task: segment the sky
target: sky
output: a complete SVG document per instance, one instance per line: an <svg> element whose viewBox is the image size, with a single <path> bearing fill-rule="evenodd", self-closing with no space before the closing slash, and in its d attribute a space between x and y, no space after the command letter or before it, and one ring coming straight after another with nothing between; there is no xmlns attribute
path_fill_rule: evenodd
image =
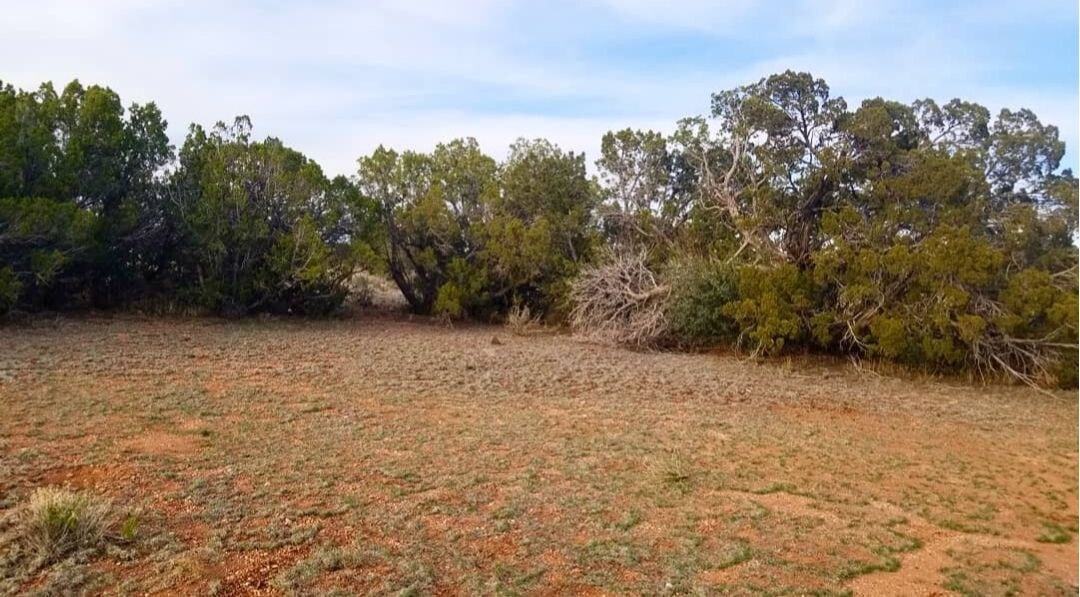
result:
<svg viewBox="0 0 1080 597"><path fill-rule="evenodd" d="M501 159L516 137L545 137L594 161L604 132L628 127L671 131L679 118L708 113L710 94L789 69L812 72L855 107L862 99L879 96L906 102L929 96L942 102L959 96L992 109L1030 107L1046 122L1059 126L1068 149L1063 166L1077 168L1078 143L1078 10L1076 0L908 0L812 0L784 2L745 0L522 0L215 1L207 0L0 0L0 80L29 90L50 79L60 88L71 79L113 87L126 103L155 101L168 119L171 140L179 146L190 122L208 125L245 113L253 119L256 136L273 135L318 161L329 174L354 174L357 159L379 145L428 151L438 142L466 136L476 137L486 152Z"/></svg>

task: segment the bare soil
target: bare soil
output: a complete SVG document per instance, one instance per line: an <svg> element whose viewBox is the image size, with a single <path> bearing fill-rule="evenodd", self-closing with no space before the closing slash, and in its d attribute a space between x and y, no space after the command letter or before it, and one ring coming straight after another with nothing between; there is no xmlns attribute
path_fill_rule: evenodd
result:
<svg viewBox="0 0 1080 597"><path fill-rule="evenodd" d="M202 594L732 594L1075 595L1077 591L1077 395L1065 391L1050 397L1022 387L980 387L926 378L896 378L823 361L775 361L758 364L730 355L646 353L590 344L559 334L516 336L497 326L448 326L424 320L370 315L332 321L102 318L38 320L0 330L0 515L14 511L36 486L63 486L99 495L140 517L136 540L27 572L0 558L0 591Z"/></svg>

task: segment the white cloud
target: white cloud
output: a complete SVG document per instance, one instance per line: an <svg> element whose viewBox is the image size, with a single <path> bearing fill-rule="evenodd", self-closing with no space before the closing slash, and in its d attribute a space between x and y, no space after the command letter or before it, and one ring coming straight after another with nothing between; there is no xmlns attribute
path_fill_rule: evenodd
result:
<svg viewBox="0 0 1080 597"><path fill-rule="evenodd" d="M1002 59L956 32L970 30L1004 31L1012 14L1035 24L1076 9L1051 0L1034 10L997 0L976 11L964 6L935 9L886 0L869 4L848 0L774 2L688 0L671 4L641 0L595 0L589 5L564 0L541 4L495 0L421 2L321 0L299 3L107 0L46 0L11 3L5 7L5 33L0 40L0 78L26 88L48 79L60 85L73 78L111 85L127 101L157 101L170 122L174 141L179 142L189 122L208 124L244 113L253 117L258 132L277 136L320 161L330 173L352 173L356 157L380 143L422 149L454 136L475 135L490 153L500 156L516 137L546 136L568 149L585 150L593 160L603 131L624 126L670 129L677 118L708 110L709 93L790 68L813 71L853 103L876 94L899 99L964 97L991 105L1029 105L1047 120L1060 126L1071 147L1076 148L1077 110L1076 82L1052 90L1001 84ZM663 55L665 39L680 41L685 34L702 47L725 47L720 64L678 56L635 67L635 56Z"/></svg>

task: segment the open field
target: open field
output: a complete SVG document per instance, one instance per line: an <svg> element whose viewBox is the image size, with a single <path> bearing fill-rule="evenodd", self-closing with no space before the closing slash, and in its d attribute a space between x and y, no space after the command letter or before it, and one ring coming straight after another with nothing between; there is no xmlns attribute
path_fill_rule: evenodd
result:
<svg viewBox="0 0 1080 597"><path fill-rule="evenodd" d="M0 328L0 513L14 513L37 486L63 486L105 497L139 523L134 539L30 571L0 553L0 592L72 589L113 593L250 594L684 594L1075 594L1077 582L1077 400L1071 392L1049 397L1024 388L978 388L930 380L894 379L836 364L774 362L758 365L733 356L641 353L581 343L563 335L516 336L493 326L446 327L426 321L371 315L340 321L252 320L61 319Z"/></svg>

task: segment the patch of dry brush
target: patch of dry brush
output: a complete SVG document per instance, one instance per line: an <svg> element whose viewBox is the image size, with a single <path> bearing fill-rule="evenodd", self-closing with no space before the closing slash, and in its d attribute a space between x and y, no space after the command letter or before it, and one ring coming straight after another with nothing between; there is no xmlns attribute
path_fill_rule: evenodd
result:
<svg viewBox="0 0 1080 597"><path fill-rule="evenodd" d="M90 495L44 486L34 491L26 502L9 514L5 522L6 532L0 541L9 562L22 562L24 568L31 571L49 563L58 561L71 553L86 549L95 549L103 543L109 530L109 520L113 510L108 502Z"/></svg>
<svg viewBox="0 0 1080 597"><path fill-rule="evenodd" d="M667 314L671 291L670 285L663 283L650 268L644 251L612 251L597 265L585 268L573 284L570 295L574 306L571 312L570 323L574 332L592 339L641 347L654 345L668 335L669 325Z"/></svg>

